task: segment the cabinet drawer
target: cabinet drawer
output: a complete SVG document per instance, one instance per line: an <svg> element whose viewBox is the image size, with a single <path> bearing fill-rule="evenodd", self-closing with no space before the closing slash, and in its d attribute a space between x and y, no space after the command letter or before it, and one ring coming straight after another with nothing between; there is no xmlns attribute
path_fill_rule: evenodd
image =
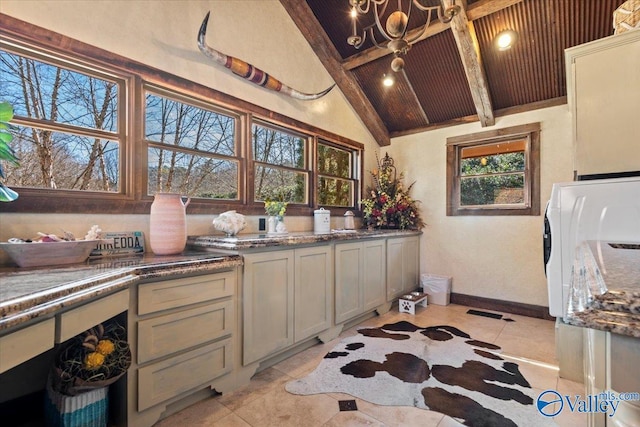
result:
<svg viewBox="0 0 640 427"><path fill-rule="evenodd" d="M9 334L5 336L0 337L0 373L4 372L54 347L55 320L52 318Z"/></svg>
<svg viewBox="0 0 640 427"><path fill-rule="evenodd" d="M143 320L138 322L138 363L142 363L205 343L224 336L232 334L234 317L233 310L233 301L228 301L212 304L150 319Z"/></svg>
<svg viewBox="0 0 640 427"><path fill-rule="evenodd" d="M56 333L56 343L61 343L123 312L128 310L129 306L129 290L127 289L100 299L63 313L58 316L58 323Z"/></svg>
<svg viewBox="0 0 640 427"><path fill-rule="evenodd" d="M138 286L138 314L142 315L167 309L180 307L192 304L229 296L235 294L236 276L236 270L226 272L143 284Z"/></svg>
<svg viewBox="0 0 640 427"><path fill-rule="evenodd" d="M203 386L212 380L232 370L232 344L231 339L226 339L173 358L138 369L138 411L144 410L152 406L178 396L199 386Z"/></svg>

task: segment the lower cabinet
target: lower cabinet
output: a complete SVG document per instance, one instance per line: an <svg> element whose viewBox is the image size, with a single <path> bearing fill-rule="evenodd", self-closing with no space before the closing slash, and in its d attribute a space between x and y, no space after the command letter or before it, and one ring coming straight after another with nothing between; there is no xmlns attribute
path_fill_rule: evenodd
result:
<svg viewBox="0 0 640 427"><path fill-rule="evenodd" d="M373 309L386 302L386 284L385 239L378 239L361 242L339 243L335 245L335 323L342 323Z"/></svg>
<svg viewBox="0 0 640 427"><path fill-rule="evenodd" d="M297 249L295 250L294 301L294 342L298 342L315 335L331 327L332 323L333 295L332 264L332 253L330 245L326 245Z"/></svg>
<svg viewBox="0 0 640 427"><path fill-rule="evenodd" d="M330 244L311 247L255 253L244 253L243 302L243 364L247 365L262 359L327 329L332 325L332 253Z"/></svg>
<svg viewBox="0 0 640 427"><path fill-rule="evenodd" d="M293 344L293 320L294 310L293 303L294 281L294 250L277 250L268 252L243 254L244 268L242 293L243 309L243 364L250 364L268 355Z"/></svg>
<svg viewBox="0 0 640 427"><path fill-rule="evenodd" d="M386 254L387 252L387 269L386 273L387 283L387 301L391 301L415 289L419 286L419 236L391 238L387 239Z"/></svg>
<svg viewBox="0 0 640 427"><path fill-rule="evenodd" d="M3 336L0 336L0 373L7 371L32 358L54 347L55 325L55 319L51 318Z"/></svg>
<svg viewBox="0 0 640 427"><path fill-rule="evenodd" d="M234 345L236 334L236 320L237 268L209 274L142 283L137 286L137 292L132 292L128 322L132 356L132 365L128 374L128 426L149 426L156 422L168 405L183 398L200 389L209 386L234 369Z"/></svg>

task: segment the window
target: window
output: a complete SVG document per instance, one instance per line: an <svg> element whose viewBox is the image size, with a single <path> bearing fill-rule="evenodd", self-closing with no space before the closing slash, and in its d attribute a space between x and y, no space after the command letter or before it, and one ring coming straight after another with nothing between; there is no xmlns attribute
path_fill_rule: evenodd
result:
<svg viewBox="0 0 640 427"><path fill-rule="evenodd" d="M237 208L248 215L264 213L263 200L283 199L289 202L288 214L309 216L318 205L353 209L360 192L362 144L284 116L202 85L52 32L3 15L3 27L0 37L0 99L11 103L15 110L14 124L18 133L11 143L21 160L20 166L2 165L7 176L4 182L21 195L17 201L0 205L3 212L74 213L148 213L155 192L175 192L192 198L188 213L209 214Z"/></svg>
<svg viewBox="0 0 640 427"><path fill-rule="evenodd" d="M350 151L330 145L325 141L319 141L317 149L317 164L318 180L317 185L318 197L318 205L326 206L353 207L355 204L354 197L356 180L354 178L356 172L354 166L354 154Z"/></svg>
<svg viewBox="0 0 640 427"><path fill-rule="evenodd" d="M147 143L147 193L151 195L157 192L173 192L197 198L239 200L239 161L236 156L236 119L232 116L206 108L197 107L147 90L145 106L145 139Z"/></svg>
<svg viewBox="0 0 640 427"><path fill-rule="evenodd" d="M252 130L254 168L254 201L259 202L267 200L282 200L290 203L303 204L307 203L308 172L307 167L308 138L283 129L277 128L265 123L253 123Z"/></svg>
<svg viewBox="0 0 640 427"><path fill-rule="evenodd" d="M539 123L531 124L447 139L447 192L448 198L447 215L540 215L539 192L539 138L540 128Z"/></svg>
<svg viewBox="0 0 640 427"><path fill-rule="evenodd" d="M105 74L64 63L46 60L33 55L0 50L0 73L1 77L0 98L13 104L15 117L12 122L16 127L11 145L20 160L20 166L6 165L6 184L14 187L118 193L123 191L122 157L124 140L124 126L119 118L123 103L124 81Z"/></svg>

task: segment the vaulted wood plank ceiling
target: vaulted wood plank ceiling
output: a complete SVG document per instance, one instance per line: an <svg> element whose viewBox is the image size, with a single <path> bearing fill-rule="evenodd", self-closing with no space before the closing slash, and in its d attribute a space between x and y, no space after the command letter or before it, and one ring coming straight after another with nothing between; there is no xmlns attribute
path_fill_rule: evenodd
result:
<svg viewBox="0 0 640 427"><path fill-rule="evenodd" d="M389 66L393 56L390 50L377 48L368 40L358 51L346 41L351 32L351 24L349 0L280 0L321 61L381 147L390 143L390 138L456 124L477 121L488 128L496 123L494 117L566 103L566 84L564 60L564 49L608 36L613 35L612 14L625 0L455 0L462 10L450 23L432 22L423 39L414 43L405 57L405 68L395 74ZM509 50L497 51L494 42L495 35L506 29L514 30L518 35L517 43ZM409 31L419 31L422 23L418 12L414 10L409 21ZM391 87L384 87L381 80L385 74L393 74L397 83ZM422 0L423 5L451 4L454 0Z"/></svg>

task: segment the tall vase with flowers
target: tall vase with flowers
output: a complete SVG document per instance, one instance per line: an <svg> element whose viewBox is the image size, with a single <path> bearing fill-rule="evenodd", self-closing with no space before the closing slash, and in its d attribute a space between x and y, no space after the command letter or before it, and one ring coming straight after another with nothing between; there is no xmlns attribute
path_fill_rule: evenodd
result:
<svg viewBox="0 0 640 427"><path fill-rule="evenodd" d="M288 203L281 201L276 201L267 200L265 203L265 211L269 217L267 223L267 228L268 234L286 234L287 230L284 222L284 218L286 210Z"/></svg>
<svg viewBox="0 0 640 427"><path fill-rule="evenodd" d="M373 186L367 189L368 198L359 200L363 214L364 225L369 228L389 228L418 230L425 226L421 218L418 206L419 201L414 200L409 194L415 182L405 188L403 182L403 174L397 175L393 160L387 153L383 159L377 159L377 168L370 172L373 179Z"/></svg>

